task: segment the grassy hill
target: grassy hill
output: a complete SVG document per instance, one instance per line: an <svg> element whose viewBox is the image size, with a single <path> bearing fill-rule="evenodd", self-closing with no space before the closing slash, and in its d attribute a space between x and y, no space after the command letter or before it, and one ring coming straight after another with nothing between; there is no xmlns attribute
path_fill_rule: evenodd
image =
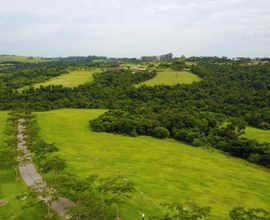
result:
<svg viewBox="0 0 270 220"><path fill-rule="evenodd" d="M105 133L97 133L90 130L88 121L97 117L105 110L94 110L64 109L38 113L38 122L41 129L40 136L48 142L55 142L60 149L59 153L67 162L67 171L74 173L82 177L86 177L91 174L97 174L101 177L117 175L123 175L136 183L137 192L131 202L124 209L124 219L134 220L139 218L139 213L154 214L160 202L181 201L189 197L201 205L213 207L210 219L228 219L228 212L235 206L270 208L270 174L267 170L240 159L229 157L212 149L198 148L192 147L183 143L171 140L160 140L149 137L130 137Z"/></svg>
<svg viewBox="0 0 270 220"><path fill-rule="evenodd" d="M167 85L186 84L191 84L191 83L200 81L200 78L196 75L190 72L186 71L176 71L169 69L166 69L162 70L158 70L157 74L154 78L141 83L136 86L144 85L148 86L161 85Z"/></svg>
<svg viewBox="0 0 270 220"><path fill-rule="evenodd" d="M13 61L17 62L32 63L36 63L52 61L54 60L49 58L31 57L23 56L7 55L0 55L0 63L2 62Z"/></svg>
<svg viewBox="0 0 270 220"><path fill-rule="evenodd" d="M33 87L36 88L40 87L41 86L58 85L62 85L65 87L76 87L80 85L85 83L90 82L93 80L93 74L101 72L101 70L99 69L95 69L91 70L82 70L72 71L67 74L59 75L61 76L54 77L47 81L40 83L34 84ZM23 90L30 87L28 86L20 89L21 90Z"/></svg>
<svg viewBox="0 0 270 220"><path fill-rule="evenodd" d="M18 200L17 201L16 196L20 195L26 192L27 188L25 184L21 181L17 181L14 169L0 168L0 198L9 201L5 206L0 206L0 219L28 219L30 220L43 219L44 214L46 213L46 209L45 209L39 205L35 205L32 207L25 209L22 207L26 205L26 201ZM6 125L7 113L2 111L0 114L0 150L4 148L3 143L4 135L3 133ZM54 219L58 219L55 215Z"/></svg>
<svg viewBox="0 0 270 220"><path fill-rule="evenodd" d="M251 139L255 139L260 142L262 143L263 142L269 142L270 144L270 130L264 130L251 127L247 127L246 130L246 134L244 136Z"/></svg>

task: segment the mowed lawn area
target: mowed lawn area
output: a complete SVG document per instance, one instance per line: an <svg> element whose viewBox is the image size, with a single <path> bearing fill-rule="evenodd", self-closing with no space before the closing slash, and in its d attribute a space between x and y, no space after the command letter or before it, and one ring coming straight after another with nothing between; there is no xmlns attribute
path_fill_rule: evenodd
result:
<svg viewBox="0 0 270 220"><path fill-rule="evenodd" d="M95 73L99 73L102 71L99 69L93 69L91 70L82 70L72 71L67 74L65 74L55 77L52 78L47 81L40 83L34 84L33 86L34 88L38 88L41 86L58 85L62 85L65 87L76 87L82 84L84 84L92 81L93 79L93 74ZM28 87L24 87L23 89L30 88Z"/></svg>
<svg viewBox="0 0 270 220"><path fill-rule="evenodd" d="M83 177L93 174L97 174L102 177L122 175L135 182L137 191L131 202L122 210L124 219L135 220L140 219L139 213L155 214L159 203L179 201L189 198L203 206L212 206L211 219L229 219L228 213L234 206L254 207L270 209L270 175L269 171L240 159L230 157L211 149L197 148L172 140L160 140L149 137L131 137L106 133L97 133L90 130L88 121L97 117L106 110L61 109L53 111L37 113L40 129L40 136L48 142L55 142L60 149L59 153L67 162L67 171Z"/></svg>
<svg viewBox="0 0 270 220"><path fill-rule="evenodd" d="M46 214L46 209L40 205L35 205L29 208L22 208L28 203L25 201L19 200L15 197L21 194L27 192L27 188L25 184L21 181L16 180L16 175L14 169L2 168L0 166L0 199L4 200L8 202L5 206L0 206L0 220L17 219L32 220L43 219L45 212ZM6 124L7 112L0 112L0 147L1 151L4 148L3 143L4 136L3 134ZM54 219L59 219L56 215Z"/></svg>
<svg viewBox="0 0 270 220"><path fill-rule="evenodd" d="M246 132L244 136L251 139L254 139L261 143L266 142L270 143L270 130L264 130L251 127L247 127L246 130Z"/></svg>
<svg viewBox="0 0 270 220"><path fill-rule="evenodd" d="M136 84L137 87L141 85L151 86L160 85L167 85L186 84L190 84L194 82L197 82L201 80L198 76L190 72L186 71L175 71L171 69L165 69L163 70L159 70L157 71L157 75L152 79L148 80L137 85Z"/></svg>
<svg viewBox="0 0 270 220"><path fill-rule="evenodd" d="M14 61L15 62L32 63L37 63L53 61L55 59L46 58L34 57L20 56L4 55L0 55L0 62Z"/></svg>

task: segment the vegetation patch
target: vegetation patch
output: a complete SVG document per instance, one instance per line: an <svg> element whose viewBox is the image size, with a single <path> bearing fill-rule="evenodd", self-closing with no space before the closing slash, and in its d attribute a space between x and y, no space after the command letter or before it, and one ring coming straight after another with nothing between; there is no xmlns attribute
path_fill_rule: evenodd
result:
<svg viewBox="0 0 270 220"><path fill-rule="evenodd" d="M98 73L102 72L101 71L100 69L95 69L91 70L80 70L72 71L66 74L65 74L55 77L52 78L47 81L40 83L34 84L33 86L34 88L38 88L41 86L46 86L57 85L61 85L65 87L76 87L82 84L84 84L92 81L93 79L93 74Z"/></svg>
<svg viewBox="0 0 270 220"><path fill-rule="evenodd" d="M8 137L7 133L12 131L11 127L7 126L7 112L2 111L0 114L0 152L1 156L0 161L0 198L2 202L2 205L0 205L0 219L28 219L32 220L41 219L46 211L42 205L38 204L34 204L30 207L26 209L25 207L27 200L16 199L19 196L27 190L26 185L21 181L23 180L18 180L17 176L15 171L11 165L11 163L2 163L10 158L11 154L8 155L6 154L6 158L3 158L3 153L7 152L6 153L10 152L10 146L15 147L12 145L13 141L12 137Z"/></svg>
<svg viewBox="0 0 270 220"><path fill-rule="evenodd" d="M137 85L138 86L144 85L148 86L163 85L167 85L186 84L190 84L194 82L197 82L201 80L198 76L190 72L186 71L177 71L170 69L165 69L163 70L158 70L156 76L152 79L148 80Z"/></svg>
<svg viewBox="0 0 270 220"><path fill-rule="evenodd" d="M53 61L55 59L49 58L33 57L22 56L8 55L0 55L0 62L14 62L31 63L37 63Z"/></svg>
<svg viewBox="0 0 270 220"><path fill-rule="evenodd" d="M40 137L47 142L54 142L59 148L58 154L67 161L66 171L85 178L94 173L103 178L121 175L126 177L135 183L136 191L131 201L126 204L123 210L123 219L140 219L140 213L144 213L148 216L155 215L160 209L160 203L173 202L182 202L190 198L200 205L212 207L209 219L228 219L230 210L237 206L263 208L268 210L270 202L269 194L270 184L269 172L262 168L242 160L230 157L211 149L197 148L172 140L160 140L143 136L134 138L125 136L106 133L97 133L90 130L88 121L96 118L105 112L105 110L95 110L65 109L61 110L37 113L40 130Z"/></svg>
<svg viewBox="0 0 270 220"><path fill-rule="evenodd" d="M246 131L244 136L247 138L254 139L261 143L268 142L266 143L270 143L270 130L264 130L252 127L246 127Z"/></svg>

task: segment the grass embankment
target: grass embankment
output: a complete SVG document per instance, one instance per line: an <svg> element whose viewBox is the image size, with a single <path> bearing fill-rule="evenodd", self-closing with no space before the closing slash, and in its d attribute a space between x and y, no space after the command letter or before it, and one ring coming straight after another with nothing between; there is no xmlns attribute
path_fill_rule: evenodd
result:
<svg viewBox="0 0 270 220"><path fill-rule="evenodd" d="M270 173L264 169L240 159L230 157L211 149L197 148L172 140L160 140L149 137L130 137L105 133L97 133L89 130L88 120L98 117L105 110L88 110L64 109L54 111L38 113L38 122L41 129L40 135L46 142L55 142L60 149L59 153L67 162L67 171L74 173L82 177L86 177L91 174L97 174L101 177L118 175L122 175L135 182L138 191L130 203L124 209L124 219L134 220L139 218L139 213L155 214L158 205L162 202L182 201L187 198L191 198L200 205L213 207L210 219L228 219L228 212L235 206L270 208Z"/></svg>
<svg viewBox="0 0 270 220"><path fill-rule="evenodd" d="M26 205L26 201L17 200L16 196L20 195L26 192L27 188L21 179L20 181L16 180L16 175L14 169L0 168L0 199L4 200L8 202L5 206L0 206L0 219L31 219L29 220L43 219L43 217L46 212L46 210L39 205L36 205L30 208L22 209ZM0 112L0 149L4 148L3 144L5 125L6 127L7 112Z"/></svg>
<svg viewBox="0 0 270 220"><path fill-rule="evenodd" d="M22 56L4 55L0 55L0 63L3 62L12 61L17 62L30 63L34 63L47 62L55 60L53 59L48 58L32 57Z"/></svg>
<svg viewBox="0 0 270 220"><path fill-rule="evenodd" d="M190 72L186 71L176 71L169 69L165 69L163 70L159 70L157 71L157 75L152 79L148 80L137 85L137 87L141 85L151 86L160 85L167 85L186 84L190 84L194 82L197 82L201 80L198 76Z"/></svg>
<svg viewBox="0 0 270 220"><path fill-rule="evenodd" d="M52 78L47 81L40 83L34 84L33 86L34 88L38 88L41 86L58 85L62 85L65 87L76 87L82 84L84 84L92 81L93 79L93 74L95 73L99 73L102 71L99 69L94 69L92 70L82 70L72 71L67 74L65 74L55 77ZM29 86L19 89L21 90L19 91L29 88Z"/></svg>
<svg viewBox="0 0 270 220"><path fill-rule="evenodd" d="M244 136L247 138L254 139L261 143L266 142L270 143L270 130L264 130L251 127L247 127L246 130L246 132Z"/></svg>

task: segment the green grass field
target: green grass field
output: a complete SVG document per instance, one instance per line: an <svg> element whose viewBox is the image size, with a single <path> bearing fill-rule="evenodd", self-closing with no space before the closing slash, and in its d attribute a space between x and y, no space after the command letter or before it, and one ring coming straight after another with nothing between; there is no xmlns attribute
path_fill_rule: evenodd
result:
<svg viewBox="0 0 270 220"><path fill-rule="evenodd" d="M54 77L47 81L40 83L34 84L33 86L34 88L38 88L41 86L58 85L62 85L65 87L76 87L82 84L84 84L92 81L93 79L93 74L95 73L99 73L102 71L99 69L94 69L92 70L82 70L72 71L67 74L59 75L61 76ZM25 88L21 88L20 90L23 90L30 87L23 87Z"/></svg>
<svg viewBox="0 0 270 220"><path fill-rule="evenodd" d="M21 56L5 55L0 55L0 63L3 62L11 61L27 63L37 63L44 62L53 61L53 59L42 58L38 57L33 57Z"/></svg>
<svg viewBox="0 0 270 220"><path fill-rule="evenodd" d="M172 140L160 140L145 136L136 138L106 133L96 133L89 129L88 121L97 117L105 110L94 110L65 109L38 113L38 122L41 129L40 136L48 142L55 142L60 149L59 153L67 162L67 171L77 174L82 177L86 177L91 174L97 174L101 177L117 175L123 175L136 183L137 192L131 202L123 209L124 219L132 220L139 219L139 213L155 214L158 205L162 202L182 201L186 198L190 198L201 205L213 207L210 219L228 219L228 212L235 206L270 208L270 174L267 170L240 159L230 157L211 149L192 147L183 143Z"/></svg>
<svg viewBox="0 0 270 220"><path fill-rule="evenodd" d="M170 69L166 69L164 70L158 70L157 74L154 78L141 83L137 85L137 87L141 85L151 86L160 85L167 85L186 84L191 84L191 83L200 81L200 78L196 75L190 72L184 71L175 71Z"/></svg>
<svg viewBox="0 0 270 220"><path fill-rule="evenodd" d="M246 130L246 132L244 136L251 139L254 139L261 143L266 142L270 143L270 130L264 130L251 127L247 127Z"/></svg>

